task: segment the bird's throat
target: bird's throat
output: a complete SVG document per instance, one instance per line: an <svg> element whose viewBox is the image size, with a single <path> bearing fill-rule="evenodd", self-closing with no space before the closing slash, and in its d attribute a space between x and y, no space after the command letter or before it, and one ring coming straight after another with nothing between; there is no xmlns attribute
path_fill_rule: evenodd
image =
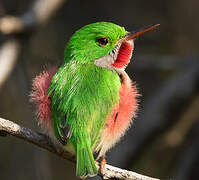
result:
<svg viewBox="0 0 199 180"><path fill-rule="evenodd" d="M126 41L122 43L119 49L118 54L116 59L112 65L113 67L118 68L124 68L130 61L132 55L133 47L134 49L133 43L131 43L127 41Z"/></svg>
<svg viewBox="0 0 199 180"><path fill-rule="evenodd" d="M134 46L133 40L127 40L129 41L124 40L123 39L121 43L121 41L116 44L115 48L107 55L104 56L100 58L95 60L94 63L95 65L100 67L109 69L114 71L120 74L120 73L118 72L123 71L130 61L132 54Z"/></svg>

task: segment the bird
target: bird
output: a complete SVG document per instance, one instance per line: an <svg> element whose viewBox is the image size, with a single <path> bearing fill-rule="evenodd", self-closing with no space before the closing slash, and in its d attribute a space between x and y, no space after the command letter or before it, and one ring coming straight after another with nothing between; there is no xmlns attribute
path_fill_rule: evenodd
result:
<svg viewBox="0 0 199 180"><path fill-rule="evenodd" d="M137 90L135 82L133 82L125 71L126 66L129 64L134 48L134 42L135 38L158 27L159 24L152 25L130 32L126 31L125 28L110 22L97 22L83 26L74 33L69 40L65 48L63 62L59 67L54 67L48 70L45 70L35 77L33 81L31 96L31 100L36 106L36 113L39 119L39 123L59 145L76 157L76 175L83 179L88 176L96 176L98 171L95 160L100 160L100 172L102 173L106 163L105 156L106 152L114 146L122 137L132 124L134 118L138 109L138 98L139 94Z"/></svg>

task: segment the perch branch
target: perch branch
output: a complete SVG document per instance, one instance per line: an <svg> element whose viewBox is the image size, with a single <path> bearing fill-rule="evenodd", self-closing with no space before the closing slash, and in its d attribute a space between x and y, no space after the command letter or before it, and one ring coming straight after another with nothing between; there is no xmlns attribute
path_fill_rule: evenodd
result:
<svg viewBox="0 0 199 180"><path fill-rule="evenodd" d="M43 134L35 132L32 130L19 125L11 121L0 118L0 134L1 136L5 136L8 134L22 139L36 145L53 153L65 159L75 162L75 158L67 152L60 146L53 143L49 137ZM130 171L125 170L106 164L105 166L103 179L115 178L117 179L136 180L159 180L157 179L146 176Z"/></svg>

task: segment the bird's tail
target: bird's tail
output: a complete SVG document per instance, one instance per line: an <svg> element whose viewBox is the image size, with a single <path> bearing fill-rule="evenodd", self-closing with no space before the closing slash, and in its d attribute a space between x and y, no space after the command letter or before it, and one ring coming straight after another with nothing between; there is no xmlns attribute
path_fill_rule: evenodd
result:
<svg viewBox="0 0 199 180"><path fill-rule="evenodd" d="M93 176L97 175L98 172L93 155L91 150L91 146L90 148L87 138L78 139L81 140L77 143L76 150L76 175L80 177Z"/></svg>

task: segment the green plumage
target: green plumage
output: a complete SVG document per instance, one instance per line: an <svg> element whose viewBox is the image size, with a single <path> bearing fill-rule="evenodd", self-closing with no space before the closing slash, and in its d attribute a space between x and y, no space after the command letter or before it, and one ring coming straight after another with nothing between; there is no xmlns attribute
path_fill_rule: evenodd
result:
<svg viewBox="0 0 199 180"><path fill-rule="evenodd" d="M98 22L96 23L90 24L85 26L74 33L72 37L70 39L65 49L64 61L67 62L71 61L71 60L75 61L88 62L92 62L96 59L102 57L106 55L114 48L117 41L123 37L127 34L127 32L124 28L112 23L104 22ZM97 42L97 37L106 37L109 39L109 43L105 46L99 46Z"/></svg>
<svg viewBox="0 0 199 180"><path fill-rule="evenodd" d="M64 63L53 77L50 86L48 90L48 94L51 98L51 107L54 131L57 138L63 143L67 141L66 147L70 151L74 151L76 154L76 159L77 163L76 168L76 174L79 176L84 176L88 174L94 175L97 174L97 170L92 152L94 147L99 140L101 131L104 127L106 118L115 104L119 103L119 89L121 85L119 77L117 73L105 68L98 67L94 64L94 60L108 54L114 47L117 41L126 34L126 31L121 27L111 23L101 22L103 23L95 23L84 27L75 33L70 40L65 51L65 61ZM109 43L106 47L102 47L97 44L96 38L100 36L105 36L109 38Z"/></svg>
<svg viewBox="0 0 199 180"><path fill-rule="evenodd" d="M113 107L113 105L119 101L119 93L120 81L119 76L115 73L109 70L100 68L92 64L83 63L75 62L70 63L61 67L55 75L52 80L49 90L49 94L51 97L52 111L53 125L56 137L59 139L64 139L63 134L61 130L69 126L72 135L68 142L73 144L75 149L77 153L77 174L82 177L86 173L97 174L95 167L93 172L88 172L91 165L93 167L92 149L96 143L99 139L100 131L103 127L105 122L104 120ZM90 164L78 161L85 161L83 153L85 153L85 157L89 157L91 161ZM80 169L79 165L84 164L89 167L83 167L86 171Z"/></svg>

